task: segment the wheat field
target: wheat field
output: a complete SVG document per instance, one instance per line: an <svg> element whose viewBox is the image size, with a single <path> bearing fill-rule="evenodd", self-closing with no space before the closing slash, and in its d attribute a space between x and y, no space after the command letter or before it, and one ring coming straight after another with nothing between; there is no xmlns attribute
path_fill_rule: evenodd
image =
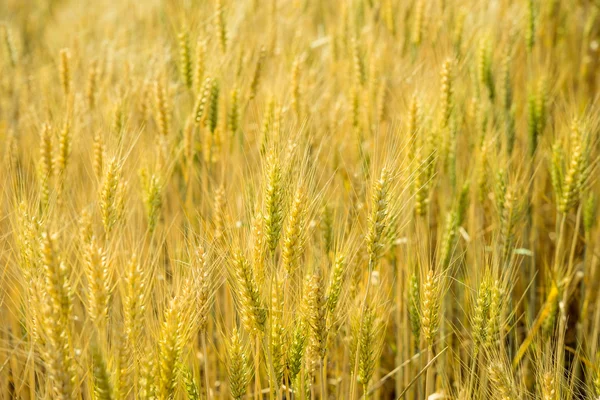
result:
<svg viewBox="0 0 600 400"><path fill-rule="evenodd" d="M600 60L600 2L584 0L2 0L0 10L0 399L350 399L474 399L525 400L600 399L600 232L596 211L599 192L600 120L598 116L598 84Z"/></svg>

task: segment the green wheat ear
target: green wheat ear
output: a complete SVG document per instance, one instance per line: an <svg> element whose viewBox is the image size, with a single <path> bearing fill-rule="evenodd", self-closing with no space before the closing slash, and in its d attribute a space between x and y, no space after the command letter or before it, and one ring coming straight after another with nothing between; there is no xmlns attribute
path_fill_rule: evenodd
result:
<svg viewBox="0 0 600 400"><path fill-rule="evenodd" d="M418 349L419 347L421 332L421 312L420 283L417 274L413 273L410 276L408 283L408 315L415 348Z"/></svg>
<svg viewBox="0 0 600 400"><path fill-rule="evenodd" d="M267 156L266 163L265 190L264 194L265 208L264 219L266 240L269 251L273 254L278 246L283 219L283 192L282 171L279 159L274 150L272 148Z"/></svg>
<svg viewBox="0 0 600 400"><path fill-rule="evenodd" d="M306 231L305 233L306 217L306 206L307 196L303 186L299 185L294 196L287 220L287 225L284 232L281 254L284 268L290 275L294 274L299 266L304 250Z"/></svg>
<svg viewBox="0 0 600 400"><path fill-rule="evenodd" d="M228 374L230 395L236 400L241 399L245 396L252 375L251 358L248 345L243 340L237 328L235 327L227 344L227 368Z"/></svg>
<svg viewBox="0 0 600 400"><path fill-rule="evenodd" d="M428 346L432 346L439 327L440 315L441 277L435 273L430 268L422 285L421 296L421 330Z"/></svg>
<svg viewBox="0 0 600 400"><path fill-rule="evenodd" d="M216 7L216 23L217 35L219 39L220 48L223 53L226 53L227 49L228 39L228 34L226 24L226 20L224 8L222 0L217 0Z"/></svg>
<svg viewBox="0 0 600 400"><path fill-rule="evenodd" d="M189 36L187 31L183 31L178 35L178 39L180 63L180 68L182 79L184 83L188 88L192 88L193 83L192 68L191 54L189 42Z"/></svg>
<svg viewBox="0 0 600 400"><path fill-rule="evenodd" d="M366 237L366 245L369 258L369 269L375 268L378 259L383 249L383 235L388 223L388 205L389 201L388 196L391 176L387 168L383 167L379 178L374 184L372 190L371 207L371 215L369 219L368 231Z"/></svg>
<svg viewBox="0 0 600 400"><path fill-rule="evenodd" d="M112 392L112 388L110 383L109 372L107 368L106 362L102 353L97 347L92 347L91 350L92 355L93 387L94 398L101 400L109 400L113 399Z"/></svg>

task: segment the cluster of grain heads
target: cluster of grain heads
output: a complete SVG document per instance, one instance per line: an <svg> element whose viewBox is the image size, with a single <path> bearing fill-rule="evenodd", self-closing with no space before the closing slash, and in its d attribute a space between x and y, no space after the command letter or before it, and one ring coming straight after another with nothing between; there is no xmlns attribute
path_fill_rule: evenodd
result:
<svg viewBox="0 0 600 400"><path fill-rule="evenodd" d="M6 156L0 166L0 398L189 399L422 399L567 399L600 397L598 354L600 321L596 166L598 162L599 7L596 3L525 0L482 4L474 0L288 1L228 0L164 2L104 1L79 6L75 0L32 2L9 0L0 3L0 151Z"/></svg>

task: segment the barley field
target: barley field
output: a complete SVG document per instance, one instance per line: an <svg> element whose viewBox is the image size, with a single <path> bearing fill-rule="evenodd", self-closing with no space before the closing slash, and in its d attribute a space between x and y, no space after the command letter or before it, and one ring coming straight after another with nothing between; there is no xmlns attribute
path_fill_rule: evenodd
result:
<svg viewBox="0 0 600 400"><path fill-rule="evenodd" d="M600 123L597 94L600 74L600 1L585 0L1 0L0 11L0 399L254 399L285 400L298 399L474 399L525 400L600 399L600 231L597 214Z"/></svg>

